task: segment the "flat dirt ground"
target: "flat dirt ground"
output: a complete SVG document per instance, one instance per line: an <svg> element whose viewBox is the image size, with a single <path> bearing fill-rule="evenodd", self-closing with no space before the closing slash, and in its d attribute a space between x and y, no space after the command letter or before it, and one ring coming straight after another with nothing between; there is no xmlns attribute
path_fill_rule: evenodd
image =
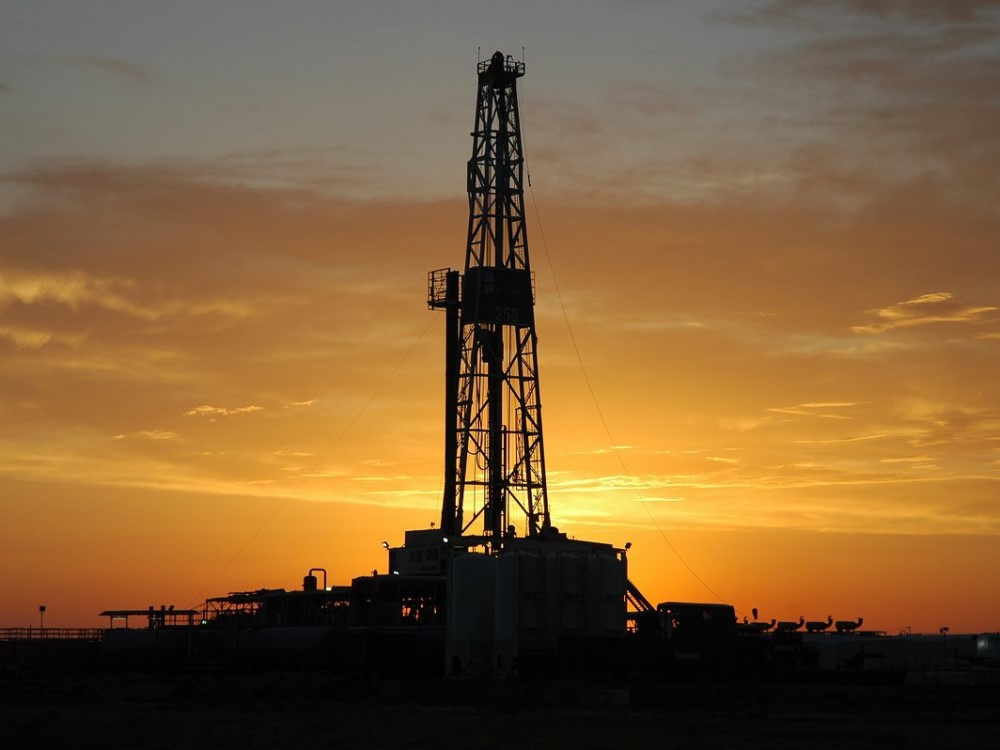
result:
<svg viewBox="0 0 1000 750"><path fill-rule="evenodd" d="M774 684L726 686L470 680L409 681L353 680L320 672L237 675L98 675L0 679L0 748L268 748L474 748L478 750L521 748L645 748L667 750L735 748L754 750L992 748L1000 746L1000 687L859 686Z"/></svg>

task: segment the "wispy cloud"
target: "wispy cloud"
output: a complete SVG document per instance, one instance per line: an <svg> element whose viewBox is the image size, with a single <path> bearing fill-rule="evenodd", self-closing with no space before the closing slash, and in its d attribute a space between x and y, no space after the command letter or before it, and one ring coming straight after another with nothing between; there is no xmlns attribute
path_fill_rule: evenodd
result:
<svg viewBox="0 0 1000 750"><path fill-rule="evenodd" d="M612 445L595 448L590 450L573 452L568 455L596 455L617 454L623 451L631 450L634 447L630 445Z"/></svg>
<svg viewBox="0 0 1000 750"><path fill-rule="evenodd" d="M16 301L25 304L34 304L48 301L52 301L74 307L93 302L112 308L126 306L116 291L129 283L117 279L93 277L81 272L68 271L49 273L38 273L4 270L0 272L0 305Z"/></svg>
<svg viewBox="0 0 1000 750"><path fill-rule="evenodd" d="M219 416L224 417L239 415L263 411L263 407L255 405L250 405L243 407L230 408L207 405L201 405L185 413L185 416L206 416L215 417Z"/></svg>
<svg viewBox="0 0 1000 750"><path fill-rule="evenodd" d="M14 302L29 305L52 303L67 306L75 311L87 306L125 314L146 321L151 321L170 316L183 315L200 316L217 314L234 318L243 318L253 313L253 307L244 302L233 300L204 300L170 299L157 302L148 300L148 291L141 289L135 281L118 276L100 276L77 271L32 272L0 269L0 307Z"/></svg>
<svg viewBox="0 0 1000 750"><path fill-rule="evenodd" d="M996 0L887 0L774 0L760 12L765 17L776 19L798 17L810 11L835 14L848 13L879 18L897 18L929 23L973 21L983 13L996 8Z"/></svg>
<svg viewBox="0 0 1000 750"><path fill-rule="evenodd" d="M828 409L842 409L858 406L853 402L809 402L802 404L784 407L772 407L767 409L769 412L792 415L817 417L829 419L852 419L847 415L827 412Z"/></svg>
<svg viewBox="0 0 1000 750"><path fill-rule="evenodd" d="M141 84L149 84L154 78L152 71L143 66L120 59L94 55L70 58L70 62L81 66L99 71L113 78Z"/></svg>
<svg viewBox="0 0 1000 750"><path fill-rule="evenodd" d="M767 124L787 131L786 148L774 158L791 176L790 183L798 186L801 194L821 195L829 202L833 186L855 206L895 184L931 184L948 175L938 186L968 204L991 210L996 184L995 98L987 92L996 91L1000 33L993 0L899 2L895 0L782 0L763 4L731 4L740 10L717 13L717 19L738 24L764 24L780 29L797 29L797 42L730 59L726 67L734 77L761 85L761 95L783 96L779 82L788 83L786 107Z"/></svg>
<svg viewBox="0 0 1000 750"><path fill-rule="evenodd" d="M0 325L0 339L6 339L14 343L18 348L29 349L36 349L41 348L51 343L61 343L76 347L80 345L86 337L82 334L76 335L70 335L54 331L14 325Z"/></svg>
<svg viewBox="0 0 1000 750"><path fill-rule="evenodd" d="M847 443L852 443L884 439L891 436L884 434L873 434L871 435L851 436L851 437L832 439L799 439L793 442L800 444L832 445Z"/></svg>
<svg viewBox="0 0 1000 750"><path fill-rule="evenodd" d="M988 313L996 311L998 307L966 304L954 301L952 293L947 292L934 292L868 312L875 316L875 320L867 324L851 327L855 333L866 334L877 334L896 329L940 323L980 323Z"/></svg>
<svg viewBox="0 0 1000 750"><path fill-rule="evenodd" d="M705 456L705 460L713 462L718 463L729 465L739 465L741 460L732 458L717 456Z"/></svg>
<svg viewBox="0 0 1000 750"><path fill-rule="evenodd" d="M928 463L933 461L932 456L923 455L919 456L912 456L888 458L879 459L881 463L891 464L896 463L906 464L921 463Z"/></svg>
<svg viewBox="0 0 1000 750"><path fill-rule="evenodd" d="M180 439L180 435L174 431L155 429L143 430L130 433L120 434L114 436L114 440L124 440L132 438L136 439L155 440L167 440L171 441Z"/></svg>

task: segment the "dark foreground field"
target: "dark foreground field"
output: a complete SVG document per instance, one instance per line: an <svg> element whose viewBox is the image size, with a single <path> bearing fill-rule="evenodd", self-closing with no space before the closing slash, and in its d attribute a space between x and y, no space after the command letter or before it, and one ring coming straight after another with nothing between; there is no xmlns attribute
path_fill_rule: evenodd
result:
<svg viewBox="0 0 1000 750"><path fill-rule="evenodd" d="M116 675L0 680L0 748L17 748L355 748L614 748L783 750L846 749L993 748L1000 737L1000 689L994 687L842 686L798 685L728 686L605 685L543 681L356 681L315 672L209 676Z"/></svg>

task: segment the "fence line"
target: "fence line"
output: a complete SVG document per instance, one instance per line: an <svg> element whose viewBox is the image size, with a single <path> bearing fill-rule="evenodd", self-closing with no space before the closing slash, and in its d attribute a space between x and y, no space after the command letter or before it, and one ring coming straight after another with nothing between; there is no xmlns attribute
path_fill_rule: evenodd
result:
<svg viewBox="0 0 1000 750"><path fill-rule="evenodd" d="M43 628L21 627L0 628L0 641L35 641L74 640L86 640L97 641L101 640L104 630L95 628Z"/></svg>

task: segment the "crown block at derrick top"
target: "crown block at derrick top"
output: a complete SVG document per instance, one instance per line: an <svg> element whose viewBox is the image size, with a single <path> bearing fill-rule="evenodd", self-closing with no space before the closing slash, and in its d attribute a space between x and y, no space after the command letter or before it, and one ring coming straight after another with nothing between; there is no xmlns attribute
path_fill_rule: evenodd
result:
<svg viewBox="0 0 1000 750"><path fill-rule="evenodd" d="M524 76L525 67L523 62L514 60L511 56L504 56L499 50L488 60L480 61L478 65L479 84L491 83L497 86L506 86L511 84L515 79Z"/></svg>

